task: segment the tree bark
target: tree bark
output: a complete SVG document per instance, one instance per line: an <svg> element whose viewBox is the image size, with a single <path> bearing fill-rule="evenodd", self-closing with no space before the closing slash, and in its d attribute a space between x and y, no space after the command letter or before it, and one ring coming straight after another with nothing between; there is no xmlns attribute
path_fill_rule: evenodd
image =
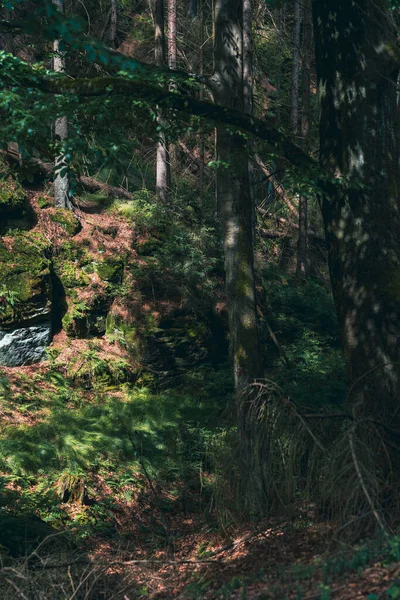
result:
<svg viewBox="0 0 400 600"><path fill-rule="evenodd" d="M398 71L391 49L396 47L396 34L387 0L361 0L355 3L344 0L319 0L313 2L313 11L319 96L321 104L320 147L322 168L331 178L341 178L343 184L335 187L335 192L322 197L321 203L328 245L330 272L350 385L349 402L355 416L371 411L387 419L396 414L399 420L400 376L400 280L399 147L396 94Z"/></svg>
<svg viewBox="0 0 400 600"><path fill-rule="evenodd" d="M242 475L243 497L249 508L259 507L264 502L265 488L260 461L260 447L257 442L257 422L250 385L258 377L262 375L259 348L259 340L254 281L252 207L249 178L247 141L240 134L228 132L225 126L219 125L217 129L217 157L219 164L217 171L217 204L222 235L225 266L226 292L231 354L233 362ZM243 33L243 0L214 0L215 26L214 65L214 100L224 106L244 111L244 93L243 76L244 56Z"/></svg>
<svg viewBox="0 0 400 600"><path fill-rule="evenodd" d="M293 47L292 60L293 64L292 69L292 79L291 102L291 123L294 134L296 135L298 131L299 119L298 113L299 95L299 83L300 61L300 46L301 24L301 7L300 0L294 0L294 16Z"/></svg>
<svg viewBox="0 0 400 600"><path fill-rule="evenodd" d="M304 0L303 11L303 53L302 76L302 97L301 120L301 135L303 148L307 153L309 144L309 126L310 104L310 86L311 62L312 40L312 12L310 0ZM307 261L307 252L308 242L307 238L308 218L308 200L306 195L300 195L299 202L299 232L297 246L297 254L296 275L299 280L306 280L308 268Z"/></svg>
<svg viewBox="0 0 400 600"><path fill-rule="evenodd" d="M252 226L247 144L241 135L229 133L224 126L218 126L217 131L217 156L221 166L217 169L218 208L222 231L225 261L226 287L229 319L230 339L236 389L239 393L259 375L258 331L255 305ZM242 39L243 23L241 0L215 0L215 70L214 77L215 83L214 100L222 105L242 110L244 106L243 83L243 43Z"/></svg>
<svg viewBox="0 0 400 600"><path fill-rule="evenodd" d="M204 177L205 169L205 148L203 127L201 125L199 133L199 143L200 165L199 173L200 191L200 199L204 200L204 187L205 181ZM200 35L199 66L199 72L201 76L204 74L204 0L199 0L200 22ZM200 100L204 101L204 85L201 84L200 89Z"/></svg>
<svg viewBox="0 0 400 600"><path fill-rule="evenodd" d="M169 146L164 132L162 130L159 135L159 140L157 145L156 160L156 196L164 203L168 202L170 183L170 165ZM155 13L154 17L155 23L155 62L158 67L163 67L165 64L165 34L164 11L164 0L155 0ZM158 112L158 121L161 126L163 125L163 112L160 108Z"/></svg>
<svg viewBox="0 0 400 600"><path fill-rule="evenodd" d="M168 0L168 65L171 70L176 70L177 66L177 0Z"/></svg>
<svg viewBox="0 0 400 600"><path fill-rule="evenodd" d="M62 148L68 138L68 123L67 116L63 116L56 119L54 130L56 140L61 143L61 151L55 160L55 167L56 175L54 183L54 190L55 206L59 208L73 208L69 198L69 184L68 171L64 172L67 168L65 153ZM66 69L64 52L60 51L60 40L55 40L53 44L54 55L53 62L53 68L56 73L65 73ZM64 13L64 0L52 0L60 13Z"/></svg>
<svg viewBox="0 0 400 600"><path fill-rule="evenodd" d="M118 15L117 0L111 0L110 23L110 44L112 48L116 48L117 44L117 35Z"/></svg>
<svg viewBox="0 0 400 600"><path fill-rule="evenodd" d="M189 0L189 12L192 19L196 18L198 16L199 8L199 0Z"/></svg>
<svg viewBox="0 0 400 600"><path fill-rule="evenodd" d="M251 0L243 0L243 106L244 112L250 115L253 111L253 34L252 30L253 18L253 14ZM252 217L253 239L255 239L256 223L255 192L254 175L252 162L249 160L248 166L250 191L252 207ZM251 151L253 141L249 140L248 145Z"/></svg>

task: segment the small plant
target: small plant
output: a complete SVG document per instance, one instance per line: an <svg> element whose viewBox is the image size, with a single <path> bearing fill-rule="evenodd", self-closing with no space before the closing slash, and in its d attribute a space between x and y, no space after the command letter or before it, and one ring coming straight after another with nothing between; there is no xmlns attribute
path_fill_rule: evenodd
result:
<svg viewBox="0 0 400 600"><path fill-rule="evenodd" d="M17 304L18 298L18 292L9 289L3 284L0 288L0 316L6 312L10 306L13 310Z"/></svg>

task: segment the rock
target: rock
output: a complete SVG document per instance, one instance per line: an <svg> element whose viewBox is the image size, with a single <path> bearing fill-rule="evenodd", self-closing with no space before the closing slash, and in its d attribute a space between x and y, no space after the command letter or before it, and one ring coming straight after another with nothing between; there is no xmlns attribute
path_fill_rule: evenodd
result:
<svg viewBox="0 0 400 600"><path fill-rule="evenodd" d="M95 266L96 270L100 278L104 281L111 283L118 284L122 282L123 276L124 266L124 262L121 258L117 257L118 258L107 256L109 257L104 257L102 261L96 261Z"/></svg>
<svg viewBox="0 0 400 600"><path fill-rule="evenodd" d="M54 212L50 214L50 220L59 225L71 236L77 235L82 228L81 224L79 220L72 211L67 209L57 208Z"/></svg>
<svg viewBox="0 0 400 600"><path fill-rule="evenodd" d="M26 205L26 198L22 188L18 182L10 177L4 179L0 179L0 215L13 215L22 213Z"/></svg>
<svg viewBox="0 0 400 600"><path fill-rule="evenodd" d="M49 343L51 338L51 321L46 321L35 325L17 328L8 331L0 329L0 365L12 367L27 365L38 362L46 356L45 350Z"/></svg>
<svg viewBox="0 0 400 600"><path fill-rule="evenodd" d="M42 235L37 233L26 233L15 236L10 247L0 240L0 328L8 330L33 325L44 320L50 315L52 302L51 291L50 261L45 257L45 252L49 244Z"/></svg>
<svg viewBox="0 0 400 600"><path fill-rule="evenodd" d="M42 360L45 356L45 348L49 344L51 336L52 288L50 270L50 261L44 256L49 243L42 235L34 232L17 234L7 245L0 240L0 365L13 367L31 364Z"/></svg>

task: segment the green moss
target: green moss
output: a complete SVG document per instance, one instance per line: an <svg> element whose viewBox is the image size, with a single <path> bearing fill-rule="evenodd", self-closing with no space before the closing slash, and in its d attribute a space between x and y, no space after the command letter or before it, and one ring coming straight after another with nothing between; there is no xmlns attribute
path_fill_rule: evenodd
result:
<svg viewBox="0 0 400 600"><path fill-rule="evenodd" d="M0 179L0 213L17 213L22 212L25 204L25 195L22 188L18 182L10 177L6 179Z"/></svg>
<svg viewBox="0 0 400 600"><path fill-rule="evenodd" d="M123 275L124 264L122 260L118 258L110 257L105 257L101 262L97 262L95 266L97 272L100 278L104 281L112 283L121 283Z"/></svg>
<svg viewBox="0 0 400 600"><path fill-rule="evenodd" d="M10 247L0 240L0 288L6 289L9 295L13 295L13 304L4 303L0 316L0 323L4 325L27 319L41 311L50 310L51 298L50 261L44 256L48 246L48 242L41 234L32 232L15 236Z"/></svg>
<svg viewBox="0 0 400 600"><path fill-rule="evenodd" d="M43 196L39 196L37 199L38 204L41 209L49 208L50 207L54 206L54 202L51 198Z"/></svg>
<svg viewBox="0 0 400 600"><path fill-rule="evenodd" d="M64 289L80 287L80 288L85 287L89 285L90 281L89 275L83 270L79 266L75 261L65 260L63 261L57 261L54 266L54 270L63 285Z"/></svg>
<svg viewBox="0 0 400 600"><path fill-rule="evenodd" d="M50 215L50 219L54 222L61 226L69 235L73 236L77 234L81 229L81 225L79 219L75 216L73 212L67 209L58 208L55 213Z"/></svg>

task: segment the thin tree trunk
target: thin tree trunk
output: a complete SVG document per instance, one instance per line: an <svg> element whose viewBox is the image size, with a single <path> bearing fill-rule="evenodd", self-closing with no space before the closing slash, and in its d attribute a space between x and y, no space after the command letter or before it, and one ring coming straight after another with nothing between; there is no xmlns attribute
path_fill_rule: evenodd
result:
<svg viewBox="0 0 400 600"><path fill-rule="evenodd" d="M295 18L293 37L293 55L292 79L291 102L291 123L294 134L296 135L298 131L299 119L298 112L299 98L299 83L300 61L300 46L301 24L301 9L300 0L294 0L294 20Z"/></svg>
<svg viewBox="0 0 400 600"><path fill-rule="evenodd" d="M199 1L201 2L202 0L190 0L189 3L189 12L192 19L196 18L198 16L199 8Z"/></svg>
<svg viewBox="0 0 400 600"><path fill-rule="evenodd" d="M177 64L177 0L168 0L168 65L171 70L176 70Z"/></svg>
<svg viewBox="0 0 400 600"><path fill-rule="evenodd" d="M110 26L110 45L114 48L116 47L117 29L118 19L117 0L111 0Z"/></svg>
<svg viewBox="0 0 400 600"><path fill-rule="evenodd" d="M67 163L65 157L65 152L62 150L55 160L55 169L56 175L54 183L54 192L55 206L59 208L72 208L69 196L69 181L67 169ZM68 121L66 115L56 119L54 131L56 140L60 142L62 147L68 138ZM59 73L63 73L66 71L64 54L60 49L60 40L55 40L53 44L54 55L53 62L53 70ZM52 0L60 13L64 13L64 0Z"/></svg>
<svg viewBox="0 0 400 600"><path fill-rule="evenodd" d="M169 146L165 134L162 130L159 135L159 140L157 145L156 162L156 195L163 203L167 203L169 198L170 178L170 167ZM157 66L162 67L165 65L165 34L164 11L164 0L155 0L155 13L154 17L155 23L155 61ZM162 110L158 110L158 120L162 127L163 119Z"/></svg>
<svg viewBox="0 0 400 600"><path fill-rule="evenodd" d="M204 163L205 159L205 153L204 134L202 126L199 133L199 143L200 165L199 179L200 185L200 199L203 200L204 198L204 188L205 182L204 177L205 167ZM200 75L204 75L204 0L199 0L200 22L200 40L199 63L199 71ZM204 100L204 87L205 86L201 85L200 90L200 100Z"/></svg>
<svg viewBox="0 0 400 600"><path fill-rule="evenodd" d="M312 45L312 12L310 0L304 0L303 13L303 54L302 77L302 98L301 127L302 145L304 150L308 152L309 139L310 90L311 59ZM297 257L296 274L298 279L303 280L307 279L307 256L308 242L307 238L308 218L307 196L300 194L299 203L299 232L297 246Z"/></svg>

